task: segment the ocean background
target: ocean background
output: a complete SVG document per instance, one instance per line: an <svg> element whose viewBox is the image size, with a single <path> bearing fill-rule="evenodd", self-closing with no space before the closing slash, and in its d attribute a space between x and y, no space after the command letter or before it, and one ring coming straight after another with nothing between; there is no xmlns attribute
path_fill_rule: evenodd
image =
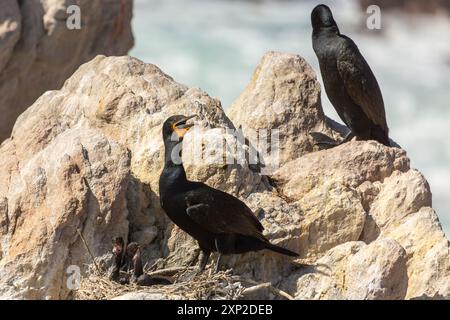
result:
<svg viewBox="0 0 450 320"><path fill-rule="evenodd" d="M212 96L221 100L226 110L249 82L253 72L263 54L270 50L295 53L305 57L316 71L321 82L318 63L311 44L310 12L320 1L243 0L135 0L133 26L136 44L130 54L146 62L155 64L180 83L201 88ZM360 9L356 1L337 0L320 2L330 6L342 33L351 37L357 44L377 77L383 94L391 137L407 151L413 166L421 171L429 181L433 195L433 207L438 213L447 235L450 236L450 141L449 137L450 121L450 18L442 16L410 16L397 13L382 12L382 29L378 31L368 30L366 26L367 14ZM342 123L323 91L322 101L325 112L328 116Z"/></svg>

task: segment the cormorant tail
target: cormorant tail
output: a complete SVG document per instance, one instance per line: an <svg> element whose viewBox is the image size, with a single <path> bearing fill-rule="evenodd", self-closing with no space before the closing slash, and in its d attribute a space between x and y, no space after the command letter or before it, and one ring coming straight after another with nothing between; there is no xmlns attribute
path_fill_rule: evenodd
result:
<svg viewBox="0 0 450 320"><path fill-rule="evenodd" d="M287 249L283 248L279 246L273 245L275 244L268 243L266 247L266 249L268 249L275 252L285 255L295 257L297 257L300 256L296 253Z"/></svg>

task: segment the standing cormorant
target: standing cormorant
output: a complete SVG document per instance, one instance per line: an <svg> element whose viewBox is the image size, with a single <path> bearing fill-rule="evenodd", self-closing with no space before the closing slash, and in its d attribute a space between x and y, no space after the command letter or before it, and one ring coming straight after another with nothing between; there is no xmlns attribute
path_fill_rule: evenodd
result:
<svg viewBox="0 0 450 320"><path fill-rule="evenodd" d="M163 124L162 132L165 148L165 165L160 177L159 184L160 202L162 207L170 219L180 228L198 241L201 252L199 272L203 271L207 263L210 253L218 251L219 255L216 264L216 273L219 269L222 255L242 253L267 249L289 256L298 256L296 253L272 244L262 235L263 227L248 206L240 200L229 194L210 187L204 183L187 180L185 170L182 163L180 154L174 155L174 150L180 150L177 146L182 140L185 134L193 125L186 122L195 116L187 117L179 115L169 117ZM174 156L179 156L176 162Z"/></svg>
<svg viewBox="0 0 450 320"><path fill-rule="evenodd" d="M353 41L340 33L331 11L326 5L318 5L312 11L311 18L313 30L312 35L313 48L318 58L325 89L330 101L345 124L349 127L350 131L341 143L348 141L355 136L363 140L376 140L386 146L390 146L383 99L378 83L368 64Z"/></svg>

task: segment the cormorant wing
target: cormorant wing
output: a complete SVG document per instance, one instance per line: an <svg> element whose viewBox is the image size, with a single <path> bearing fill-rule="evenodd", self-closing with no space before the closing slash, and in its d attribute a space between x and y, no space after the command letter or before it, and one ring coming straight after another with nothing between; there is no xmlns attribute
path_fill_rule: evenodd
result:
<svg viewBox="0 0 450 320"><path fill-rule="evenodd" d="M337 68L346 88L347 93L355 103L361 107L366 115L377 125L381 127L387 133L388 129L385 112L384 104L380 88L375 77L368 64L353 41L348 37L341 35L344 40L339 52L337 60Z"/></svg>
<svg viewBox="0 0 450 320"><path fill-rule="evenodd" d="M251 236L262 239L264 239L261 233L264 228L248 206L240 200L231 195L201 183L198 187L185 193L185 199L187 207L186 211L190 218L192 219L203 228L213 233L234 233Z"/></svg>

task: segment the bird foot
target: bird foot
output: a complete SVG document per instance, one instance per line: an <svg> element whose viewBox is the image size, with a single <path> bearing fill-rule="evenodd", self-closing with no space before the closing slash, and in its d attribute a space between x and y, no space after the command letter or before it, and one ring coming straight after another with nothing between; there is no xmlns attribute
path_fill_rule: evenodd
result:
<svg viewBox="0 0 450 320"><path fill-rule="evenodd" d="M313 138L315 140L314 145L325 148L331 148L336 146L340 144L339 143L333 140L333 139L326 135L322 133L318 132L311 132L310 134Z"/></svg>
<svg viewBox="0 0 450 320"><path fill-rule="evenodd" d="M315 142L314 145L327 149L335 147L343 144L351 140L354 136L351 131L340 141L336 141L324 134L319 132L310 132L310 135L314 138Z"/></svg>

